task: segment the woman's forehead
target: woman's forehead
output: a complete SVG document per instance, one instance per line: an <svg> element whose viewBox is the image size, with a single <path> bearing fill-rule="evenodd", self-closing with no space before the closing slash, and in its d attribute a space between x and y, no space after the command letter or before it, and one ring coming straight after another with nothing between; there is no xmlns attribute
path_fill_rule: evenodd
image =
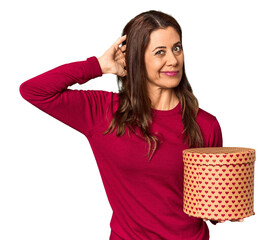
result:
<svg viewBox="0 0 275 240"><path fill-rule="evenodd" d="M180 41L180 37L178 33L173 27L170 26L166 28L161 28L156 30L151 33L149 42L148 47L156 47L160 45L173 45L178 42Z"/></svg>

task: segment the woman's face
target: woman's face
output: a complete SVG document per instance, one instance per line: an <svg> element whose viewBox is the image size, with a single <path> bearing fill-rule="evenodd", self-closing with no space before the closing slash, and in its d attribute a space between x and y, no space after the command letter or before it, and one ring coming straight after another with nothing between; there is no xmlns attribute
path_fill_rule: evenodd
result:
<svg viewBox="0 0 275 240"><path fill-rule="evenodd" d="M180 39L179 35L174 28L170 26L164 29L159 29L152 32L150 36L150 40L148 45L145 51L145 63L147 74L147 81L149 92L153 88L172 88L177 87L181 80L183 72L182 71L184 59L184 56Z"/></svg>

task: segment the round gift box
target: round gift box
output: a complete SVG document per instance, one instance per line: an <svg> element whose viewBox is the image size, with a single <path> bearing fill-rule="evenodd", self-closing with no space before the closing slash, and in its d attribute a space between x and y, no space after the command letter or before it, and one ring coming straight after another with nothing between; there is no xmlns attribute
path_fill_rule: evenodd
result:
<svg viewBox="0 0 275 240"><path fill-rule="evenodd" d="M231 220L240 219L254 215L254 172L255 150L248 148L224 147L216 148L197 148L187 149L183 151L184 174L183 195L183 211L187 214L191 216L214 220Z"/></svg>

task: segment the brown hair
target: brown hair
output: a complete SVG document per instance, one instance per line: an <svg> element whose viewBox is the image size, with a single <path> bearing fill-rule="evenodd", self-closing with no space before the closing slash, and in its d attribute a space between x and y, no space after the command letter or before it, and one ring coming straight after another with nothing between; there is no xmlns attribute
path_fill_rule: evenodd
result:
<svg viewBox="0 0 275 240"><path fill-rule="evenodd" d="M122 36L126 34L127 38L123 45L127 42L125 55L127 76L123 77L118 77L119 99L119 106L108 128L104 133L113 132L117 126L117 136L123 136L127 126L131 132L136 134L135 130L136 126L140 129L143 136L146 140L149 146L147 156L149 156L151 149L151 142L155 143L150 159L151 159L155 151L160 143L158 138L150 132L150 125L152 122L151 105L151 101L148 95L146 86L147 77L144 57L146 48L149 42L151 33L157 29L164 28L171 26L177 31L182 42L182 34L181 27L173 17L164 13L157 11L148 11L138 15L127 24L123 30ZM175 93L179 100L181 105L182 120L184 128L183 133L183 141L191 147L203 147L203 140L200 129L195 120L198 112L198 102L186 77L184 63L183 66L183 73L182 78L178 86L174 88Z"/></svg>

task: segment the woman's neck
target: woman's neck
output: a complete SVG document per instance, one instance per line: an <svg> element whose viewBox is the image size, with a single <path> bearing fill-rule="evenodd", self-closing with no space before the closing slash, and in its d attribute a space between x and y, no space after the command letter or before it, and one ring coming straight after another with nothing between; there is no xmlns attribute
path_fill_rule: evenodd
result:
<svg viewBox="0 0 275 240"><path fill-rule="evenodd" d="M174 108L179 102L179 100L176 95L173 89L157 89L156 91L149 93L149 95L151 102L151 106L153 109L160 110L169 110Z"/></svg>

